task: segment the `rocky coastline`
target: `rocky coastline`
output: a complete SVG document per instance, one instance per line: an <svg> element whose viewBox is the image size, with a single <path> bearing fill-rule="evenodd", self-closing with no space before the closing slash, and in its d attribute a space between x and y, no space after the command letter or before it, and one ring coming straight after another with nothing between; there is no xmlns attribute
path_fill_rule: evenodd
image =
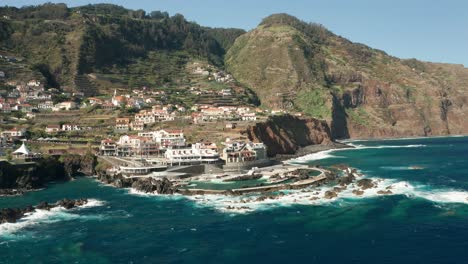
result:
<svg viewBox="0 0 468 264"><path fill-rule="evenodd" d="M16 162L0 161L0 196L10 196L21 195L27 192L44 188L49 182L67 182L75 177L85 175L89 176L94 174L97 163L97 159L95 155L91 154L81 155L66 154L61 156L47 156L33 162Z"/></svg>
<svg viewBox="0 0 468 264"><path fill-rule="evenodd" d="M56 202L57 203L50 204L44 201L33 207L32 205L22 208L7 208L1 209L0 214L0 224L7 223L15 223L23 218L29 214L37 210L50 210L54 208L60 207L68 210L73 208L82 206L88 203L87 199L63 199Z"/></svg>
<svg viewBox="0 0 468 264"><path fill-rule="evenodd" d="M334 141L330 128L326 121L313 118L303 118L290 115L285 115L281 116L273 116L264 122L260 122L248 127L244 133L250 140L257 142L263 142L267 147L267 153L269 157L275 157L278 155L300 155L300 149L312 145L333 145Z"/></svg>

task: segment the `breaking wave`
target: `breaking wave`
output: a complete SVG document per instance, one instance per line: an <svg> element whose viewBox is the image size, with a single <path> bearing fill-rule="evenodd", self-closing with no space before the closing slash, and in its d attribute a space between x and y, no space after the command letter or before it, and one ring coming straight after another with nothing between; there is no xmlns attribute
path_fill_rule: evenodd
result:
<svg viewBox="0 0 468 264"><path fill-rule="evenodd" d="M371 146L349 143L347 144L356 148L353 149L377 149L396 148L415 148L426 147L426 145L422 144L401 145L385 145Z"/></svg>
<svg viewBox="0 0 468 264"><path fill-rule="evenodd" d="M377 184L375 188L364 190L362 194L358 195L352 192L360 189L354 184L349 185L347 189L337 193L337 197L330 199L324 197L326 192L333 190L334 186L313 188L307 188L303 190L285 191L281 192L285 195L268 197L268 195L264 194L237 196L236 197L220 195L199 195L186 197L194 202L197 207L205 207L212 208L221 212L236 214L242 214L262 210L268 210L280 207L285 207L295 205L320 205L343 206L363 200L363 199L394 195L403 195L411 199L423 199L437 203L459 203L468 204L468 191L464 191L447 189L432 189L428 186L415 184L405 181L376 178L368 178L373 180ZM262 195L264 199L259 199ZM381 192L390 192L386 194Z"/></svg>
<svg viewBox="0 0 468 264"><path fill-rule="evenodd" d="M102 217L98 215L81 215L76 212L83 208L88 208L100 206L104 205L104 202L99 200L93 199L88 199L88 203L82 206L68 210L62 207L56 207L49 210L43 210L37 209L34 211L25 215L26 216L14 223L6 223L0 224L0 237L16 237L15 234L19 231L25 228L30 227L37 225L54 223L62 221L68 221L78 219L92 220L93 219L99 219Z"/></svg>
<svg viewBox="0 0 468 264"><path fill-rule="evenodd" d="M349 143L347 144L354 148L346 148L334 149L326 150L306 155L293 159L288 161L288 163L306 163L312 161L330 158L339 158L341 157L331 154L340 151L348 151L364 149L375 149L398 148L417 148L426 147L426 145L422 144L400 145L385 145L371 146Z"/></svg>

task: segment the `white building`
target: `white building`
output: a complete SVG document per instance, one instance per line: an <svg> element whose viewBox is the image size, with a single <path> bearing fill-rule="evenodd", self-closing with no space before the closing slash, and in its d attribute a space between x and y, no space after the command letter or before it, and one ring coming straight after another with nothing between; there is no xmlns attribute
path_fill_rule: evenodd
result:
<svg viewBox="0 0 468 264"><path fill-rule="evenodd" d="M62 131L77 131L81 130L79 126L75 124L63 124L61 128Z"/></svg>
<svg viewBox="0 0 468 264"><path fill-rule="evenodd" d="M41 85L40 81L34 80L30 80L27 84L28 86L35 87L39 87Z"/></svg>
<svg viewBox="0 0 468 264"><path fill-rule="evenodd" d="M130 128L130 118L116 118L116 122L115 129L119 131L128 131Z"/></svg>
<svg viewBox="0 0 468 264"><path fill-rule="evenodd" d="M76 103L71 101L66 101L68 102L62 102L55 105L52 109L52 111L56 111L67 110L67 111L72 110L77 108L77 104Z"/></svg>
<svg viewBox="0 0 468 264"><path fill-rule="evenodd" d="M107 156L115 156L117 153L117 144L111 139L105 139L101 141L101 144L99 150L100 155Z"/></svg>
<svg viewBox="0 0 468 264"><path fill-rule="evenodd" d="M120 137L117 143L117 151L116 156L150 156L159 154L160 149L158 144L150 138L139 136L129 135L125 135Z"/></svg>
<svg viewBox="0 0 468 264"><path fill-rule="evenodd" d="M165 155L166 160L167 164L171 166L176 165L182 165L205 164L209 164L216 163L220 160L219 155L216 144L212 143L194 143L190 147L176 148L171 147L166 150Z"/></svg>
<svg viewBox="0 0 468 264"><path fill-rule="evenodd" d="M228 139L224 142L225 147L222 154L222 159L226 161L226 163L237 163L248 162L267 159L267 154L265 145L262 143L256 143L249 141L232 141Z"/></svg>
<svg viewBox="0 0 468 264"><path fill-rule="evenodd" d="M48 133L56 133L60 131L61 129L62 128L58 125L48 125L47 127L46 125L45 132Z"/></svg>
<svg viewBox="0 0 468 264"><path fill-rule="evenodd" d="M186 145L186 141L184 135L183 130L172 130L165 129L157 131L145 132L138 133L138 135L143 137L150 138L155 142L159 144L161 148L162 149L166 149L169 147L181 147Z"/></svg>
<svg viewBox="0 0 468 264"><path fill-rule="evenodd" d="M255 121L257 120L256 115L255 113L243 113L241 116L242 121Z"/></svg>
<svg viewBox="0 0 468 264"><path fill-rule="evenodd" d="M171 113L166 109L155 109L153 108L152 112L157 120L160 121L171 121L175 120L175 113Z"/></svg>
<svg viewBox="0 0 468 264"><path fill-rule="evenodd" d="M135 115L135 121L140 123L147 124L152 124L156 123L156 118L154 114L152 112L148 111L140 111L139 113Z"/></svg>
<svg viewBox="0 0 468 264"><path fill-rule="evenodd" d="M141 122L140 122L135 121L130 124L132 130L135 131L143 131L145 126L145 124Z"/></svg>
<svg viewBox="0 0 468 264"><path fill-rule="evenodd" d="M51 110L54 106L53 102L51 101L46 101L41 103L40 103L37 105L38 109L45 110Z"/></svg>
<svg viewBox="0 0 468 264"><path fill-rule="evenodd" d="M13 129L1 132L0 135L1 136L5 138L9 141L20 138L25 137L26 134L26 130L22 128L23 129L14 128Z"/></svg>

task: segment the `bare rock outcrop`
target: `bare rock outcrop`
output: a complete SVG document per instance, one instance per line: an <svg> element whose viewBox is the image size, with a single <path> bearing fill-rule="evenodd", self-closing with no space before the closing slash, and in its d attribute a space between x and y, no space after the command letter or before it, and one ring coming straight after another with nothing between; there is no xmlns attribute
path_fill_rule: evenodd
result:
<svg viewBox="0 0 468 264"><path fill-rule="evenodd" d="M245 132L249 139L256 142L263 142L267 147L267 152L268 156L273 157L279 154L295 154L298 149L309 145L320 144L328 145L334 142L328 125L326 121L320 120L313 118L301 118L289 115L285 115L283 116L272 116L266 121L248 127Z"/></svg>

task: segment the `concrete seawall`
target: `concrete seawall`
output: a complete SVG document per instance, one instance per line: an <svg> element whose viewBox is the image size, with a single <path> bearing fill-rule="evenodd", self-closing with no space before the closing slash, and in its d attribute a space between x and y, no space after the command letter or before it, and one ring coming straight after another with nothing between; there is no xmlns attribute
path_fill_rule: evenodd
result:
<svg viewBox="0 0 468 264"><path fill-rule="evenodd" d="M220 190L198 189L179 189L175 192L182 194L187 195L201 195L210 194L233 195L240 195L250 193L255 193L272 192L282 190L291 190L304 188L309 186L321 184L327 180L326 174L322 170L322 174L318 176L288 184L276 184L267 186L263 186L243 188L228 190Z"/></svg>

